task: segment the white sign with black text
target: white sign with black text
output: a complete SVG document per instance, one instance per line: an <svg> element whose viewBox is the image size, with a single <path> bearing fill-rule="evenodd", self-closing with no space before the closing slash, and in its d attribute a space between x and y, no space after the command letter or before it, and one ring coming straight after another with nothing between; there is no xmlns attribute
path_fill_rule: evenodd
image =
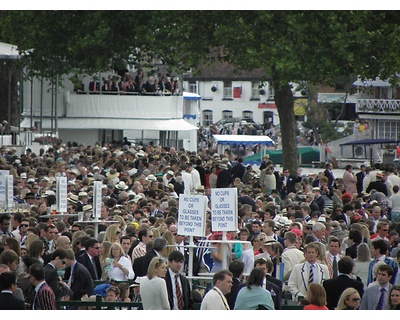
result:
<svg viewBox="0 0 400 320"><path fill-rule="evenodd" d="M237 188L218 188L214 189L211 189L211 209L212 231L236 231L238 227L237 197L238 198Z"/></svg>
<svg viewBox="0 0 400 320"><path fill-rule="evenodd" d="M206 196L179 194L178 230L178 234L188 236L205 236L205 228L206 214L208 198Z"/></svg>

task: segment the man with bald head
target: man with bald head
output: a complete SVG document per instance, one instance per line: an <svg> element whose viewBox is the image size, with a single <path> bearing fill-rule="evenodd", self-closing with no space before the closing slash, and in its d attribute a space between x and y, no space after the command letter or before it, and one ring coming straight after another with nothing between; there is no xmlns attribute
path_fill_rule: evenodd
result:
<svg viewBox="0 0 400 320"><path fill-rule="evenodd" d="M71 245L71 243L70 239L66 236L59 236L56 243L58 248L66 250L66 249L70 249Z"/></svg>

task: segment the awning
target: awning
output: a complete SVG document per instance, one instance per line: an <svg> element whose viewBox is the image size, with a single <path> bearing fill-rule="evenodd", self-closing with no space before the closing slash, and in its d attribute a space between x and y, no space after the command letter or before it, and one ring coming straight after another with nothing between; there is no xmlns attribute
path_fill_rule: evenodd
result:
<svg viewBox="0 0 400 320"><path fill-rule="evenodd" d="M19 59L19 53L16 46L14 45L9 44L1 42L0 43L0 60L12 60Z"/></svg>
<svg viewBox="0 0 400 320"><path fill-rule="evenodd" d="M226 144L230 145L231 144L243 144L247 145L252 144L261 144L271 146L275 145L274 144L273 140L267 136L249 135L213 135L214 139L218 142L216 143L224 145Z"/></svg>
<svg viewBox="0 0 400 320"><path fill-rule="evenodd" d="M183 92L183 96L184 100L200 100L201 98L201 96L197 94L189 92Z"/></svg>
<svg viewBox="0 0 400 320"><path fill-rule="evenodd" d="M102 129L125 130L139 130L162 131L180 131L197 130L198 128L183 119L171 119L167 120L163 119L162 120L154 119L103 119L73 118L60 118L58 121L58 129ZM51 129L51 120L48 118L42 120L42 127L45 129ZM21 124L21 128L30 128L30 118L25 118ZM34 118L33 122L40 121L38 118ZM53 129L54 127L54 119L53 121Z"/></svg>

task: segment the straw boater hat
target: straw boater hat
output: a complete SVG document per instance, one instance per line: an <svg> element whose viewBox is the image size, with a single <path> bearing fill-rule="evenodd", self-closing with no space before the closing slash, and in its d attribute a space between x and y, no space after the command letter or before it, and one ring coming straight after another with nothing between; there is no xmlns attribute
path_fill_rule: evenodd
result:
<svg viewBox="0 0 400 320"><path fill-rule="evenodd" d="M67 198L68 200L69 201L73 203L77 203L79 200L78 196L74 194L72 194Z"/></svg>
<svg viewBox="0 0 400 320"><path fill-rule="evenodd" d="M228 169L228 165L224 163L222 163L221 165L220 163L220 168L223 169Z"/></svg>
<svg viewBox="0 0 400 320"><path fill-rule="evenodd" d="M110 169L110 170L107 174L106 172L106 176L110 179L114 179L118 177L119 177L119 173L115 170L117 169Z"/></svg>
<svg viewBox="0 0 400 320"><path fill-rule="evenodd" d="M205 187L202 185L200 186L197 188L196 187L196 191L203 192L205 191Z"/></svg>
<svg viewBox="0 0 400 320"><path fill-rule="evenodd" d="M93 208L92 205L88 204L89 205L85 205L82 207L82 211L85 211L83 212L88 211L92 211Z"/></svg>
<svg viewBox="0 0 400 320"><path fill-rule="evenodd" d="M167 188L171 188L169 189L174 190L174 185L171 183L170 182L167 186Z"/></svg>

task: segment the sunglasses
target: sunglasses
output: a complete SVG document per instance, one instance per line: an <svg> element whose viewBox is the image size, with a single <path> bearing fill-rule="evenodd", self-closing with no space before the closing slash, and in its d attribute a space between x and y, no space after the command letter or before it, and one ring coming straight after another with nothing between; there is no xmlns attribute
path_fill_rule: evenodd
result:
<svg viewBox="0 0 400 320"><path fill-rule="evenodd" d="M352 298L351 301L356 302L360 301L362 299L358 298Z"/></svg>
<svg viewBox="0 0 400 320"><path fill-rule="evenodd" d="M29 225L27 224L22 224L19 226L24 227L29 227Z"/></svg>

